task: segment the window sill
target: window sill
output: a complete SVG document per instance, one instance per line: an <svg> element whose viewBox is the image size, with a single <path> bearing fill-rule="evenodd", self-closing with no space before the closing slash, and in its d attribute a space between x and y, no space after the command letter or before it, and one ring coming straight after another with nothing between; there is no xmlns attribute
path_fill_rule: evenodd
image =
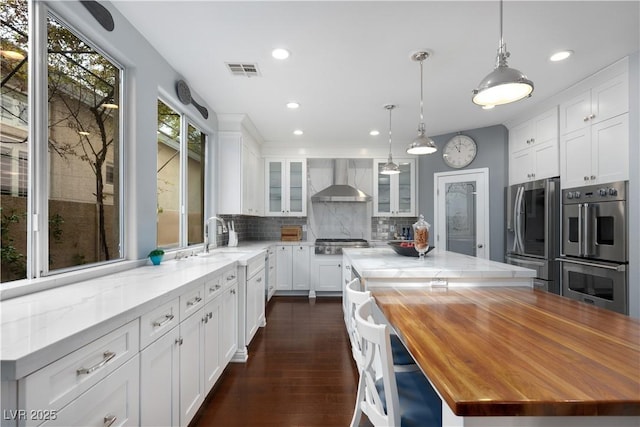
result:
<svg viewBox="0 0 640 427"><path fill-rule="evenodd" d="M70 272L61 273L35 279L26 279L3 283L0 292L0 301L9 299L66 285L73 283L123 271L138 267L147 264L148 258L138 260L132 260L120 261Z"/></svg>

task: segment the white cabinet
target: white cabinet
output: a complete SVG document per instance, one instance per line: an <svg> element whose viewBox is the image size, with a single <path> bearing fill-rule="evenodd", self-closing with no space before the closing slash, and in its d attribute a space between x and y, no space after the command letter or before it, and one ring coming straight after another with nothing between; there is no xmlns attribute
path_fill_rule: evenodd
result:
<svg viewBox="0 0 640 427"><path fill-rule="evenodd" d="M205 396L204 381L205 383L204 366L204 309L200 308L188 318L180 323L179 329L180 333L179 340L179 388L180 392L179 403L180 410L179 423L180 426L187 426L203 402Z"/></svg>
<svg viewBox="0 0 640 427"><path fill-rule="evenodd" d="M276 290L289 291L304 291L310 289L310 282L309 267L310 259L309 255L310 251L310 247L305 245L280 245L276 247Z"/></svg>
<svg viewBox="0 0 640 427"><path fill-rule="evenodd" d="M560 174L559 165L558 107L557 106L509 130L509 185L557 176Z"/></svg>
<svg viewBox="0 0 640 427"><path fill-rule="evenodd" d="M247 321L246 326L246 331L247 343L250 343L255 334L264 321L265 299L265 273L264 268L256 274L248 278L247 282L246 305L246 317Z"/></svg>
<svg viewBox="0 0 640 427"><path fill-rule="evenodd" d="M144 349L140 354L140 426L179 426L179 341L180 331L178 327L174 327L163 336Z"/></svg>
<svg viewBox="0 0 640 427"><path fill-rule="evenodd" d="M311 264L310 262L312 289L315 291L324 292L329 291L334 292L338 292L342 290L342 255L315 255L311 255Z"/></svg>
<svg viewBox="0 0 640 427"><path fill-rule="evenodd" d="M567 188L625 180L629 179L629 119L628 115L629 100L628 70L623 62L616 69L621 71L604 81L596 76L588 80L583 84L586 88L583 92L564 103L560 107L561 116L560 171L562 187Z"/></svg>
<svg viewBox="0 0 640 427"><path fill-rule="evenodd" d="M265 215L270 216L307 216L307 170L306 159L267 159L264 166L265 172L264 178L266 183L265 206Z"/></svg>
<svg viewBox="0 0 640 427"><path fill-rule="evenodd" d="M246 266L240 266L238 303L239 311L238 338L237 351L233 359L235 361L245 361L248 357L248 346L258 329L266 325L265 308L265 272L266 252L263 251L248 260Z"/></svg>
<svg viewBox="0 0 640 427"><path fill-rule="evenodd" d="M58 411L70 405L77 407L74 403L81 399L83 403L94 405L82 396L99 386L107 396L113 393L112 387L120 388L124 387L128 393L132 393L134 384L138 393L139 376L137 355L139 351L139 321L137 319L74 351L60 359L27 376L20 383L19 407L28 411ZM101 384L110 374L135 356L135 378L128 378L121 373L116 383ZM138 410L134 414L122 415L119 422L124 422L134 415L133 425L138 423ZM25 425L30 426L39 424L42 420L35 417L27 417ZM60 425L60 420L73 419L73 414L58 417L51 425ZM101 409L107 410L107 406L101 405ZM114 402L119 408L121 401ZM126 399L133 399L133 396L125 396ZM138 399L136 395L135 400L137 406ZM86 416L83 411L80 417ZM131 372L128 368L125 372Z"/></svg>
<svg viewBox="0 0 640 427"><path fill-rule="evenodd" d="M236 280L225 289L221 298L220 333L220 350L223 366L226 366L232 358L238 347L238 281Z"/></svg>
<svg viewBox="0 0 640 427"><path fill-rule="evenodd" d="M562 104L560 108L561 117L560 124L561 133L566 134L598 123L628 112L629 108L629 97L628 72L624 72L604 82L597 84Z"/></svg>
<svg viewBox="0 0 640 427"><path fill-rule="evenodd" d="M387 159L374 159L373 171L375 175L373 181L374 186L373 197L374 216L386 216L409 217L416 216L416 206L417 202L416 197L416 164L415 159L394 159L399 166L401 173L394 175L383 175L379 173L383 166L387 163Z"/></svg>
<svg viewBox="0 0 640 427"><path fill-rule="evenodd" d="M204 342L203 346L204 354L204 392L205 396L212 388L220 376L224 367L222 359L221 342L221 319L222 315L221 296L218 296L205 304L203 317L204 321Z"/></svg>
<svg viewBox="0 0 640 427"><path fill-rule="evenodd" d="M220 131L218 135L218 154L217 159L218 181L218 214L234 215L238 214L258 216L263 215L263 193L264 189L262 183L262 163L258 146L251 136L242 131Z"/></svg>
<svg viewBox="0 0 640 427"><path fill-rule="evenodd" d="M134 357L86 392L63 408L55 413L55 417L41 424L41 426L51 427L56 426L66 427L71 426L129 426L133 427L139 425L139 356L137 352Z"/></svg>
<svg viewBox="0 0 640 427"><path fill-rule="evenodd" d="M565 188L627 180L629 176L629 162L628 158L629 144L629 131L628 114L624 114L598 123L592 126L563 135L560 154L561 160L561 177L562 187Z"/></svg>
<svg viewBox="0 0 640 427"><path fill-rule="evenodd" d="M267 301L269 301L275 292L276 288L277 278L276 269L276 251L275 247L269 247L268 249L267 272L266 271L267 289L266 294Z"/></svg>

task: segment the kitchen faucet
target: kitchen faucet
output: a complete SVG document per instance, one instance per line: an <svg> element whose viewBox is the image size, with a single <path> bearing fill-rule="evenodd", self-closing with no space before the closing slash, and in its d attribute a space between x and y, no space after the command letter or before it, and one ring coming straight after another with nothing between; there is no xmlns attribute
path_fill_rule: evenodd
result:
<svg viewBox="0 0 640 427"><path fill-rule="evenodd" d="M227 227L225 221L221 218L217 216L212 216L205 220L204 225L204 234L203 238L204 244L204 248L203 253L209 253L209 225L212 220L216 220L221 222L222 228L222 233L227 232Z"/></svg>

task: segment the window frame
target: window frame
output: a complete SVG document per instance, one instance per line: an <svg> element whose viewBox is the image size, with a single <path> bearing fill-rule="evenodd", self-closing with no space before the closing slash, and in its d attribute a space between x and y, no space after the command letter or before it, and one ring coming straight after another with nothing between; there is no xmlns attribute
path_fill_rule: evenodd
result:
<svg viewBox="0 0 640 427"><path fill-rule="evenodd" d="M50 165L48 149L49 126L48 83L48 18L52 19L64 26L77 37L110 62L119 70L119 100L126 100L127 71L125 66L97 44L95 39L86 35L48 4L30 1L29 18L30 28L28 45L34 59L28 62L29 142L29 178L27 202L27 267L26 280L49 277L61 274L100 267L110 264L119 263L127 260L125 234L127 217L125 213L127 189L123 184L127 178L125 145L126 131L128 124L126 103L122 102L118 109L118 166L120 175L117 179L120 184L118 204L119 225L118 258L57 269L49 269L49 225Z"/></svg>
<svg viewBox="0 0 640 427"><path fill-rule="evenodd" d="M180 182L178 186L180 192L179 197L179 226L178 247L162 247L166 251L178 251L197 247L203 245L203 241L189 245L188 238L188 217L189 213L188 204L188 161L189 157L188 146L189 138L188 131L190 125L200 132L204 137L204 145L202 153L203 171L203 198L202 202L203 210L203 217L206 218L207 212L207 193L206 189L208 164L208 156L211 138L209 134L198 122L194 117L166 96L160 94L157 99L175 112L180 116L180 158L179 162L180 168L179 174ZM159 248L158 240L156 235L156 244ZM156 198L158 192L156 186Z"/></svg>

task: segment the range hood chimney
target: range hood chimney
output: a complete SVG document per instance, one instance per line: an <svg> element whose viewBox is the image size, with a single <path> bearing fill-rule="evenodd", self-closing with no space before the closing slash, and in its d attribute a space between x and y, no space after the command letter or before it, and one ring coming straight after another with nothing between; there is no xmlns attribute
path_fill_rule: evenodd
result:
<svg viewBox="0 0 640 427"><path fill-rule="evenodd" d="M333 184L317 193L311 197L311 202L366 202L372 200L371 196L356 188L347 184L348 180L348 159L333 159Z"/></svg>

